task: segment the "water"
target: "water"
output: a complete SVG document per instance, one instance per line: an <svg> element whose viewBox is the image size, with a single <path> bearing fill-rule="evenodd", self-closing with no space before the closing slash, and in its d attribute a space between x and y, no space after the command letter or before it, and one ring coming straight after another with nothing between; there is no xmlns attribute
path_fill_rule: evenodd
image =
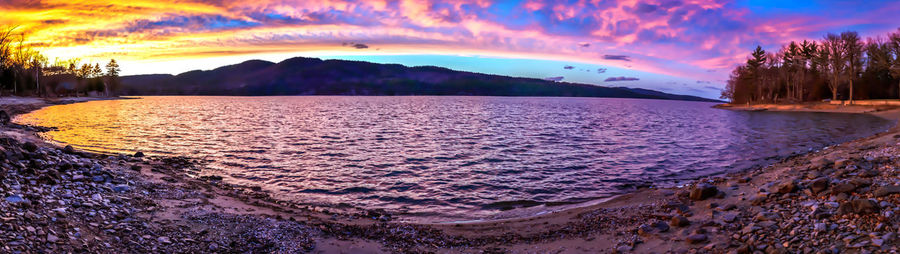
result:
<svg viewBox="0 0 900 254"><path fill-rule="evenodd" d="M415 97L148 97L134 100L99 101L50 107L16 118L17 122L59 128L44 134L46 138L83 149L98 151L190 156L210 160L206 174L223 175L228 182L246 185L258 185L284 199L306 204L382 208L406 218L436 221L493 218L514 207L581 202L634 190L630 187L647 183L666 186L697 177L744 169L795 152L802 152L887 130L891 122L868 115L807 113L739 112L709 108L714 104L695 102L585 98Z"/></svg>

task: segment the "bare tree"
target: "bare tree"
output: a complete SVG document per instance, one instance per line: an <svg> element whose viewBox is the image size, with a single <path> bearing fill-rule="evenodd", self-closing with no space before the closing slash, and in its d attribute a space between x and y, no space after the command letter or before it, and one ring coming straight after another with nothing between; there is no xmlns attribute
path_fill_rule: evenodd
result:
<svg viewBox="0 0 900 254"><path fill-rule="evenodd" d="M863 51L863 44L857 32L850 31L841 33L841 40L843 41L844 53L847 58L845 64L847 65L846 72L849 83L849 103L853 104L854 82L858 77L861 70Z"/></svg>
<svg viewBox="0 0 900 254"><path fill-rule="evenodd" d="M830 76L828 85L832 95L832 100L837 100L837 94L840 83L841 80L845 71L847 58L845 54L845 49L844 42L839 35L829 33L823 38L822 45L820 52L821 57L824 61L824 69Z"/></svg>
<svg viewBox="0 0 900 254"><path fill-rule="evenodd" d="M893 59L889 62L892 62L890 68L890 75L897 79L900 79L900 28L898 28L898 31L890 34L887 42L889 46L888 47L892 53ZM900 84L898 84L898 88L900 88ZM900 89L897 90L900 91Z"/></svg>

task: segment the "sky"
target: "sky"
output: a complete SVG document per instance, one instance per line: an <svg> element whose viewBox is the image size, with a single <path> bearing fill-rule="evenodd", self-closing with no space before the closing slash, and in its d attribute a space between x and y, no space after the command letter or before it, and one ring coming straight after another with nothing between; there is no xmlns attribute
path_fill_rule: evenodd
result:
<svg viewBox="0 0 900 254"><path fill-rule="evenodd" d="M19 26L16 31L23 32L27 43L38 48L51 59L79 58L86 62L106 62L114 58L121 64L123 74L179 73L197 69L211 69L252 59L276 61L298 56L403 64L411 66L431 65L466 71L611 86L646 88L667 92L717 98L732 68L744 62L750 50L759 45L768 50L774 50L791 41L820 39L827 32L857 31L864 37L883 35L900 29L900 1L752 0L585 0L561 1L539 0L510 1L498 0L399 0L351 1L329 0L140 0L117 1L69 0L0 0L0 27Z"/></svg>

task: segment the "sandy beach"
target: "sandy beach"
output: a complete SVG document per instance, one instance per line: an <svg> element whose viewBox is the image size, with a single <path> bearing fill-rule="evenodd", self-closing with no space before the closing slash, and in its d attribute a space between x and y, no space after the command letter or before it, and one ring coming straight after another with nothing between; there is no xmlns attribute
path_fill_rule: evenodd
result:
<svg viewBox="0 0 900 254"><path fill-rule="evenodd" d="M335 214L320 208L300 207L278 200L258 189L246 189L224 183L215 177L196 177L204 168L200 162L182 158L94 154L49 144L35 135L44 128L11 124L2 127L0 142L3 152L0 210L0 252L179 253L183 252L364 253L598 253L621 252L652 253L674 252L679 253L786 253L897 252L897 234L900 230L900 146L900 132L896 126L888 132L785 159L777 163L739 173L699 179L681 188L646 188L604 202L531 217L490 221L430 224L394 223L390 215L374 211ZM721 106L728 109L868 113L894 121L900 120L900 110L878 107L830 107L819 105ZM0 108L14 115L67 101L22 100L17 103L0 103Z"/></svg>

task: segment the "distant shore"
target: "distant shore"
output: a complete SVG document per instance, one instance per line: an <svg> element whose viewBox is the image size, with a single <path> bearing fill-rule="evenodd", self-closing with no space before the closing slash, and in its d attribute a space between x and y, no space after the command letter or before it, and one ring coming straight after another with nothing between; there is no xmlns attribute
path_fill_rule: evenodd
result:
<svg viewBox="0 0 900 254"><path fill-rule="evenodd" d="M45 165L37 170L15 166L5 167L0 208L3 226L16 229L0 235L3 251L98 252L312 252L316 253L353 252L382 253L413 252L470 253L475 252L516 253L685 252L689 251L742 253L816 250L897 251L897 233L900 228L900 183L896 177L900 163L899 129L789 158L768 166L724 176L704 178L680 188L646 188L599 203L529 217L489 221L425 224L393 222L389 214L372 211L340 215L320 208L301 207L280 201L259 190L230 185L214 177L197 178L204 164L184 158L131 155L108 156L55 146L42 141L35 135L41 128L13 124L2 127L1 148L14 155L5 159L8 165ZM900 110L831 108L813 105L798 107L774 106L765 110L819 112L867 113L895 121L900 120ZM5 105L0 97L0 108L20 114L56 103L47 101Z"/></svg>
<svg viewBox="0 0 900 254"><path fill-rule="evenodd" d="M814 112L837 113L870 113L884 111L899 108L898 106L884 105L849 105L835 104L824 102L807 102L809 103L789 104L732 104L728 103L715 105L714 108L747 111L769 111L792 112Z"/></svg>

